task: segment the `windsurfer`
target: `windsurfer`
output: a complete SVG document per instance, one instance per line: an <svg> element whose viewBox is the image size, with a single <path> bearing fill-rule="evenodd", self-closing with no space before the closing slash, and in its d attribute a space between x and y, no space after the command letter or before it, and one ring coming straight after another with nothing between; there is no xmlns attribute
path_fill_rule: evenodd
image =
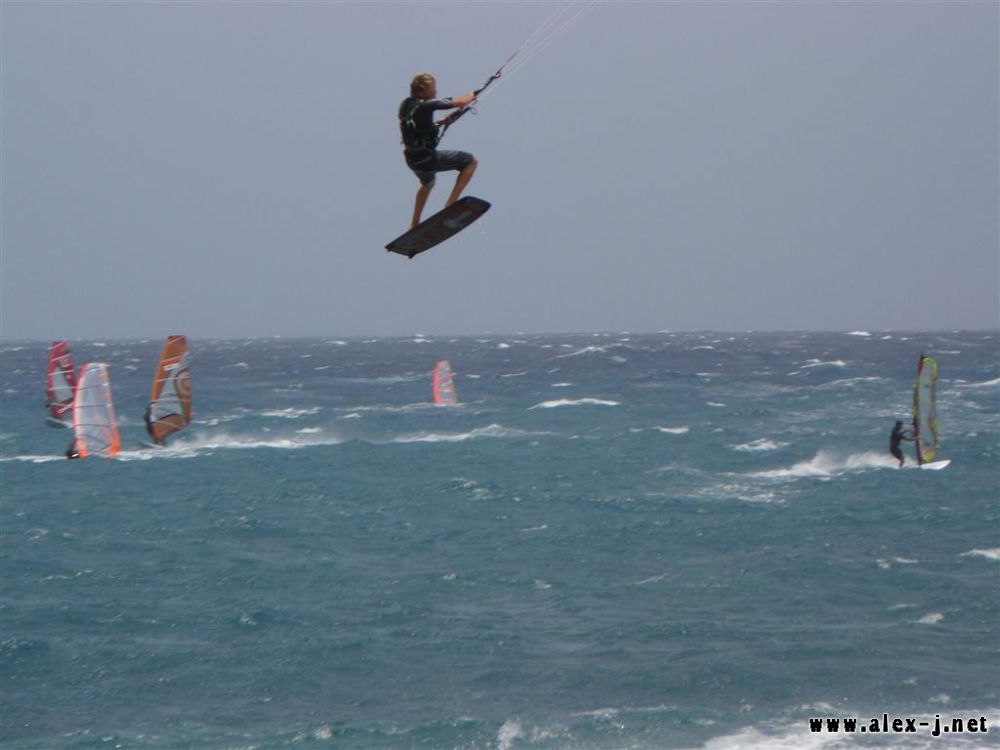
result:
<svg viewBox="0 0 1000 750"><path fill-rule="evenodd" d="M902 440L911 441L915 439L912 431L905 430L902 421L897 420L890 436L890 452L899 462L899 467L903 466L905 462L905 458L900 446Z"/></svg>
<svg viewBox="0 0 1000 750"><path fill-rule="evenodd" d="M152 404L149 404L145 409L143 417L147 432L152 440L154 445L161 446L165 446L166 444L165 438L158 438L154 432L152 418Z"/></svg>
<svg viewBox="0 0 1000 750"><path fill-rule="evenodd" d="M77 443L75 437L70 443L65 453L67 459L78 459L81 457L77 447Z"/></svg>
<svg viewBox="0 0 1000 750"><path fill-rule="evenodd" d="M416 195L411 228L420 224L422 212L436 179L436 172L459 171L454 187L445 205L449 206L457 200L475 172L478 162L472 154L464 151L436 150L439 139L439 127L449 122L449 117L435 123L433 119L433 111L466 107L476 100L475 92L448 98L437 98L436 80L430 73L419 73L412 79L410 87L411 95L401 103L398 114L406 163L421 183Z"/></svg>

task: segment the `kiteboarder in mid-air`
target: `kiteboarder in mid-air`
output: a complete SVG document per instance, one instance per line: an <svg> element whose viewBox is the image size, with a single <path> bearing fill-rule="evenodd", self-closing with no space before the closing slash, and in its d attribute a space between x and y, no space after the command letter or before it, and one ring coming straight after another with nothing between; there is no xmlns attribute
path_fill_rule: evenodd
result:
<svg viewBox="0 0 1000 750"><path fill-rule="evenodd" d="M437 98L436 79L430 73L419 73L411 80L410 95L399 106L399 119L406 163L421 183L416 195L411 228L420 224L422 212L436 179L436 173L446 171L459 171L454 187L445 205L449 206L457 200L473 175L478 162L470 152L451 150L437 150L441 126L446 127L476 100L476 91L450 98ZM436 110L457 109L458 111L438 122L434 122L433 117Z"/></svg>

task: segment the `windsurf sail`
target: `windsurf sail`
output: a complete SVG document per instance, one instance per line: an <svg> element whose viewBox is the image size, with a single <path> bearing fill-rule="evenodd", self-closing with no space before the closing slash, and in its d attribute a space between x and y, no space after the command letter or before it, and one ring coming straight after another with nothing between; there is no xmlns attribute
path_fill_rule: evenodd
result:
<svg viewBox="0 0 1000 750"><path fill-rule="evenodd" d="M434 403L448 405L453 405L458 403L457 393L454 386L452 373L450 362L445 359L436 363L432 372L432 386Z"/></svg>
<svg viewBox="0 0 1000 750"><path fill-rule="evenodd" d="M120 448L119 434L115 412L113 405L107 365L102 363L86 363L81 368L73 403L73 426L75 437L75 448L80 458L95 455L110 457L118 453Z"/></svg>
<svg viewBox="0 0 1000 750"><path fill-rule="evenodd" d="M145 415L146 428L155 443L160 444L164 443L167 436L184 428L191 420L191 392L187 342L185 337L180 335L172 335L167 338L154 374L149 401Z"/></svg>
<svg viewBox="0 0 1000 750"><path fill-rule="evenodd" d="M936 412L936 392L937 364L934 358L921 354L918 365L913 395L913 429L917 460L920 465L933 461L938 450L939 436L939 427Z"/></svg>
<svg viewBox="0 0 1000 750"><path fill-rule="evenodd" d="M76 380L71 353L68 342L62 340L51 343L49 353L46 380L46 409L49 415L51 424L69 427L72 421L72 409Z"/></svg>

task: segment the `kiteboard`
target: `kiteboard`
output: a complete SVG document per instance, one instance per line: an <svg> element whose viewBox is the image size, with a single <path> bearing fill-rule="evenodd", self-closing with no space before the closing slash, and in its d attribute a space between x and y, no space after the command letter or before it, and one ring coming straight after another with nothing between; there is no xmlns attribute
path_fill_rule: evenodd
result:
<svg viewBox="0 0 1000 750"><path fill-rule="evenodd" d="M485 200L472 196L465 196L430 217L385 246L386 250L412 258L446 240L472 224L490 208L491 204Z"/></svg>

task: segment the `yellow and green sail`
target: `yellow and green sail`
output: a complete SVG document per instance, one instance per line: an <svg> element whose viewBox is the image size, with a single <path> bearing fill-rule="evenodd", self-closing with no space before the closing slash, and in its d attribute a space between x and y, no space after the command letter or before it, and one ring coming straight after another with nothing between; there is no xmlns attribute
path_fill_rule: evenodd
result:
<svg viewBox="0 0 1000 750"><path fill-rule="evenodd" d="M913 395L913 428L917 459L921 464L933 461L938 450L939 436L939 428L936 410L936 393L937 363L933 357L921 354L918 366Z"/></svg>

